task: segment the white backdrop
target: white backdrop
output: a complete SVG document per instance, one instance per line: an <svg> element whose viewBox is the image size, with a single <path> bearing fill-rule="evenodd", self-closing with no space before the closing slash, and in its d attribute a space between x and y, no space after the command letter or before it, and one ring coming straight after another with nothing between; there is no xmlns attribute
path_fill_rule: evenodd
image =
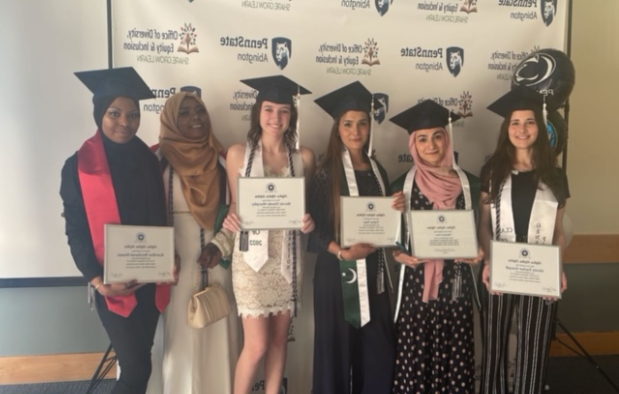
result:
<svg viewBox="0 0 619 394"><path fill-rule="evenodd" d="M140 136L150 144L156 143L159 129L158 114L169 95L185 86L199 87L211 116L215 132L225 146L244 141L249 125L249 110L256 92L241 83L240 79L283 74L312 91L312 95L304 96L301 108L301 144L312 148L319 157L325 150L332 119L311 101L352 81L359 80L373 92L389 96L386 119L426 98L434 99L467 118L454 126L454 145L464 169L477 175L486 158L494 149L501 119L484 108L508 90L513 69L526 55L539 48L564 48L566 10L562 2L541 0L444 1L422 0L173 0L155 2L151 0L117 0L113 2L114 62L116 66L134 66L157 95L157 99L143 102ZM312 344L311 271L309 266L303 299L305 306L299 319L295 323L297 341L291 344L286 374L290 393L310 393ZM406 132L386 120L375 127L375 147L377 156L393 180L411 166ZM450 67L450 61L459 59L460 67ZM306 263L311 266L315 256L306 255ZM282 52L288 53L287 61L277 55ZM255 391L262 392L259 378Z"/></svg>

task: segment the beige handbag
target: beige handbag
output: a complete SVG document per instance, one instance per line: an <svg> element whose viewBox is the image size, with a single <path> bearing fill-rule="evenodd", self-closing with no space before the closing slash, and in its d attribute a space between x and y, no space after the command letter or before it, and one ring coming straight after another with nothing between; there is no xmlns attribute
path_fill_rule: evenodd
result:
<svg viewBox="0 0 619 394"><path fill-rule="evenodd" d="M192 295L188 308L188 322L191 327L198 328L203 328L227 316L231 312L229 301L226 293L223 287L217 283L210 286L207 286L202 290ZM204 269L203 276L204 278Z"/></svg>

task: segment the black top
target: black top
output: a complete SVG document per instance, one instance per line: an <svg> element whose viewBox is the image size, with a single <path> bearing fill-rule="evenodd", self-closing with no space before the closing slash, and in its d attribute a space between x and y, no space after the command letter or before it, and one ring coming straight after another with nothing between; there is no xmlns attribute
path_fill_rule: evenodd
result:
<svg viewBox="0 0 619 394"><path fill-rule="evenodd" d="M162 178L157 158L139 138L135 137L126 144L118 144L110 140L101 132L107 157L122 225L142 225L163 226L167 225L165 198ZM96 259L78 174L77 153L67 159L62 170L60 192L63 203L67 237L73 258L78 268L88 281L103 274L103 268Z"/></svg>
<svg viewBox="0 0 619 394"><path fill-rule="evenodd" d="M309 198L309 212L313 219L315 224L315 230L309 234L308 251L316 253L326 251L331 241L335 241L335 237L333 223L329 218L329 214L332 205L331 190L332 181L330 172L326 169L322 169L314 176ZM382 194L379 188L379 183L372 170L367 170L361 171L355 170L355 176L360 196L381 196ZM389 183L383 174L383 183L386 188Z"/></svg>
<svg viewBox="0 0 619 394"><path fill-rule="evenodd" d="M538 185L534 180L534 172L530 171L524 172L512 171L511 175L512 185L512 207L514 219L515 231L517 239L523 239L527 237L530 218L531 213ZM570 196L567 178L564 169L557 168L561 180L561 184L567 199ZM488 171L485 166L482 170L482 181L481 190L486 193L489 193L489 177Z"/></svg>

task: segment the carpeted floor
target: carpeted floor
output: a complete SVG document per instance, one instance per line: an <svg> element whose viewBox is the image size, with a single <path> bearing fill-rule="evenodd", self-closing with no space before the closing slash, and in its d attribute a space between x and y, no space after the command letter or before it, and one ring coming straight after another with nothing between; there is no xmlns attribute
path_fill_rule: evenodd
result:
<svg viewBox="0 0 619 394"><path fill-rule="evenodd" d="M551 359L549 363L548 382L551 394L618 394L604 378L596 368L585 359L580 357L557 357ZM0 394L84 394L90 382L65 382L63 383L56 383L25 385L0 386ZM594 357L597 363L615 383L619 386L619 355L614 356L604 356ZM94 394L107 394L111 392L114 383L111 379L101 382ZM291 394L307 394L305 393L287 393ZM212 393L216 394L226 394L224 393Z"/></svg>

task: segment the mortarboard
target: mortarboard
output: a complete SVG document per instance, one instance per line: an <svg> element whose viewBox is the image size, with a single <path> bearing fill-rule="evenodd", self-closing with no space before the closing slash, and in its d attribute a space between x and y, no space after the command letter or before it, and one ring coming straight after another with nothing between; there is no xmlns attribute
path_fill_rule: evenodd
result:
<svg viewBox="0 0 619 394"><path fill-rule="evenodd" d="M455 114L443 106L438 104L432 100L425 100L414 106L409 108L390 119L390 121L407 130L409 134L417 130L439 127L444 127L462 118Z"/></svg>
<svg viewBox="0 0 619 394"><path fill-rule="evenodd" d="M557 110L559 107L552 96L545 96L534 90L526 87L516 86L487 107L489 110L504 118L510 117L512 112L518 110L535 110L542 111L546 122L547 113Z"/></svg>
<svg viewBox="0 0 619 394"><path fill-rule="evenodd" d="M372 100L374 100L374 110L383 106L375 99L370 91L360 82L357 81L329 93L315 100L316 104L318 105L335 119L343 113L351 110L369 112L372 110Z"/></svg>
<svg viewBox="0 0 619 394"><path fill-rule="evenodd" d="M84 83L93 94L93 100L103 97L117 97L119 96L131 98L137 100L155 98L155 96L133 67L124 67L122 68L117 68L87 71L75 72L75 74L82 83Z"/></svg>
<svg viewBox="0 0 619 394"><path fill-rule="evenodd" d="M312 93L311 92L283 75L279 75L273 76L241 80L245 84L258 91L259 92L256 98L257 101L268 101L280 104L287 104L294 105L293 96Z"/></svg>

